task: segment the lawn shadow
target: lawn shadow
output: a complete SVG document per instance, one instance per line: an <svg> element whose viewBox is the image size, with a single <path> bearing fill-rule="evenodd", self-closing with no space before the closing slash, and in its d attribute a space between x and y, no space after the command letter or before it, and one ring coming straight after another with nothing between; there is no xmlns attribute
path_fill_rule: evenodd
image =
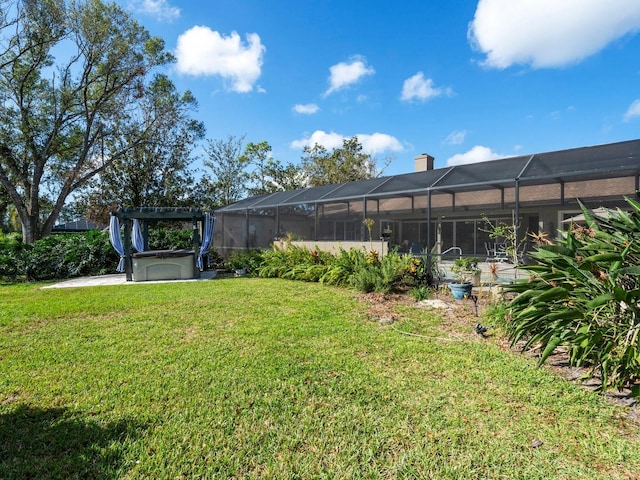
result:
<svg viewBox="0 0 640 480"><path fill-rule="evenodd" d="M0 414L0 478L5 479L52 478L69 479L75 478L88 479L117 478L124 448L124 442L139 435L142 427L134 422L123 420L113 423L103 423L98 417L92 417L85 412L75 412L62 408L41 409L20 404L12 413Z"/></svg>

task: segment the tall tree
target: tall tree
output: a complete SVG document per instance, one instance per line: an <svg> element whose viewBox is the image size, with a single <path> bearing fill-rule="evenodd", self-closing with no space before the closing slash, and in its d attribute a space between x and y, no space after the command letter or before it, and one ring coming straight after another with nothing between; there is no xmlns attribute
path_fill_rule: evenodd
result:
<svg viewBox="0 0 640 480"><path fill-rule="evenodd" d="M245 136L238 137L230 135L225 139L207 139L205 150L206 157L203 161L204 166L210 170L211 177L206 176L201 180L200 188L202 198L201 202L209 208L215 208L235 202L243 198L247 195L250 176L247 170L247 158L242 156L242 147Z"/></svg>
<svg viewBox="0 0 640 480"><path fill-rule="evenodd" d="M198 104L190 91L179 94L172 82L164 75L155 75L139 104L143 122L138 128L130 133L133 143L137 137L146 136L146 140L122 155L92 181L81 197L78 203L90 219L107 223L109 212L116 207L165 206L185 206L193 204L194 176L190 166L194 160L192 153L196 142L204 138L204 124L190 117Z"/></svg>
<svg viewBox="0 0 640 480"><path fill-rule="evenodd" d="M4 107L0 112L0 183L6 190L20 218L24 242L31 242L49 234L69 195L117 160L129 154L149 139L149 132L157 126L146 122L138 108L145 95L144 79L154 68L172 61L171 55L165 52L162 40L151 36L120 7L97 0L0 0L0 96Z"/></svg>
<svg viewBox="0 0 640 480"><path fill-rule="evenodd" d="M250 196L273 192L268 178L266 169L268 161L272 160L271 155L272 148L266 140L259 143L248 142L240 159L245 165L253 167L249 175L249 180L253 185L248 188L248 193Z"/></svg>
<svg viewBox="0 0 640 480"><path fill-rule="evenodd" d="M350 182L376 177L378 173L375 160L371 155L363 153L363 148L357 137L343 140L342 148L334 148L331 153L323 146L316 144L312 147L305 147L302 159L302 170L306 176L310 186L317 186L335 183Z"/></svg>
<svg viewBox="0 0 640 480"><path fill-rule="evenodd" d="M300 168L292 164L283 165L280 161L271 157L272 148L268 142L263 141L258 143L249 142L246 146L241 159L250 169L249 178L251 185L248 189L248 194L251 196L274 192L294 189L303 187L303 179Z"/></svg>
<svg viewBox="0 0 640 480"><path fill-rule="evenodd" d="M274 159L270 159L266 162L265 169L266 176L269 180L269 185L271 189L271 192L293 190L306 187L308 184L304 173L299 166L288 163L283 165L279 160Z"/></svg>

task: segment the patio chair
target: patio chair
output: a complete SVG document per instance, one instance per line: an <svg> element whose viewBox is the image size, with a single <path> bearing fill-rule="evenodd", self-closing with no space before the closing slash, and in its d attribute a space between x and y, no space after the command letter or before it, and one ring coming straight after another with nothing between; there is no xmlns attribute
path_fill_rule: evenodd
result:
<svg viewBox="0 0 640 480"><path fill-rule="evenodd" d="M508 262L509 258L507 250L507 244L505 243L496 243L495 246L495 259L499 262Z"/></svg>
<svg viewBox="0 0 640 480"><path fill-rule="evenodd" d="M489 243L485 241L484 244L487 254L486 262L495 261L496 259L496 251L495 246L491 247Z"/></svg>

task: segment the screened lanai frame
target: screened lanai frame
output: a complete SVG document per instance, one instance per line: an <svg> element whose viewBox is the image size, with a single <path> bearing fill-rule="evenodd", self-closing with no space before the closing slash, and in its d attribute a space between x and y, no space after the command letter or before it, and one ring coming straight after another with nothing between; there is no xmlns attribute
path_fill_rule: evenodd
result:
<svg viewBox="0 0 640 480"><path fill-rule="evenodd" d="M578 199L589 208L625 206L623 195L632 195L640 189L640 139L624 142L528 155L365 180L262 195L245 199L217 210L216 214L220 226L213 244L225 255L236 249L267 248L277 238L290 237L312 241L369 241L363 221L367 217L374 220L373 238L382 237L384 230L391 230L389 240L392 245L405 246L419 238L421 248L430 252L434 244L439 252L448 247L440 240L450 234L443 230L454 229L453 238L459 237L468 246L467 251L473 254L481 253L480 245L489 237L478 226L482 217L512 222L516 218L524 236L531 229L554 231L559 213L578 209ZM458 219L452 226L447 223L447 219Z"/></svg>

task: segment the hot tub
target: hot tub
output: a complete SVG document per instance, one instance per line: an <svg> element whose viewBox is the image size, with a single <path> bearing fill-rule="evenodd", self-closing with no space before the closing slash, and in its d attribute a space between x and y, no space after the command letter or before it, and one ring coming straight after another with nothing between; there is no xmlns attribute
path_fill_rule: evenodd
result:
<svg viewBox="0 0 640 480"><path fill-rule="evenodd" d="M142 252L132 254L132 276L134 282L143 281L187 279L195 278L195 265L194 250L153 250Z"/></svg>

